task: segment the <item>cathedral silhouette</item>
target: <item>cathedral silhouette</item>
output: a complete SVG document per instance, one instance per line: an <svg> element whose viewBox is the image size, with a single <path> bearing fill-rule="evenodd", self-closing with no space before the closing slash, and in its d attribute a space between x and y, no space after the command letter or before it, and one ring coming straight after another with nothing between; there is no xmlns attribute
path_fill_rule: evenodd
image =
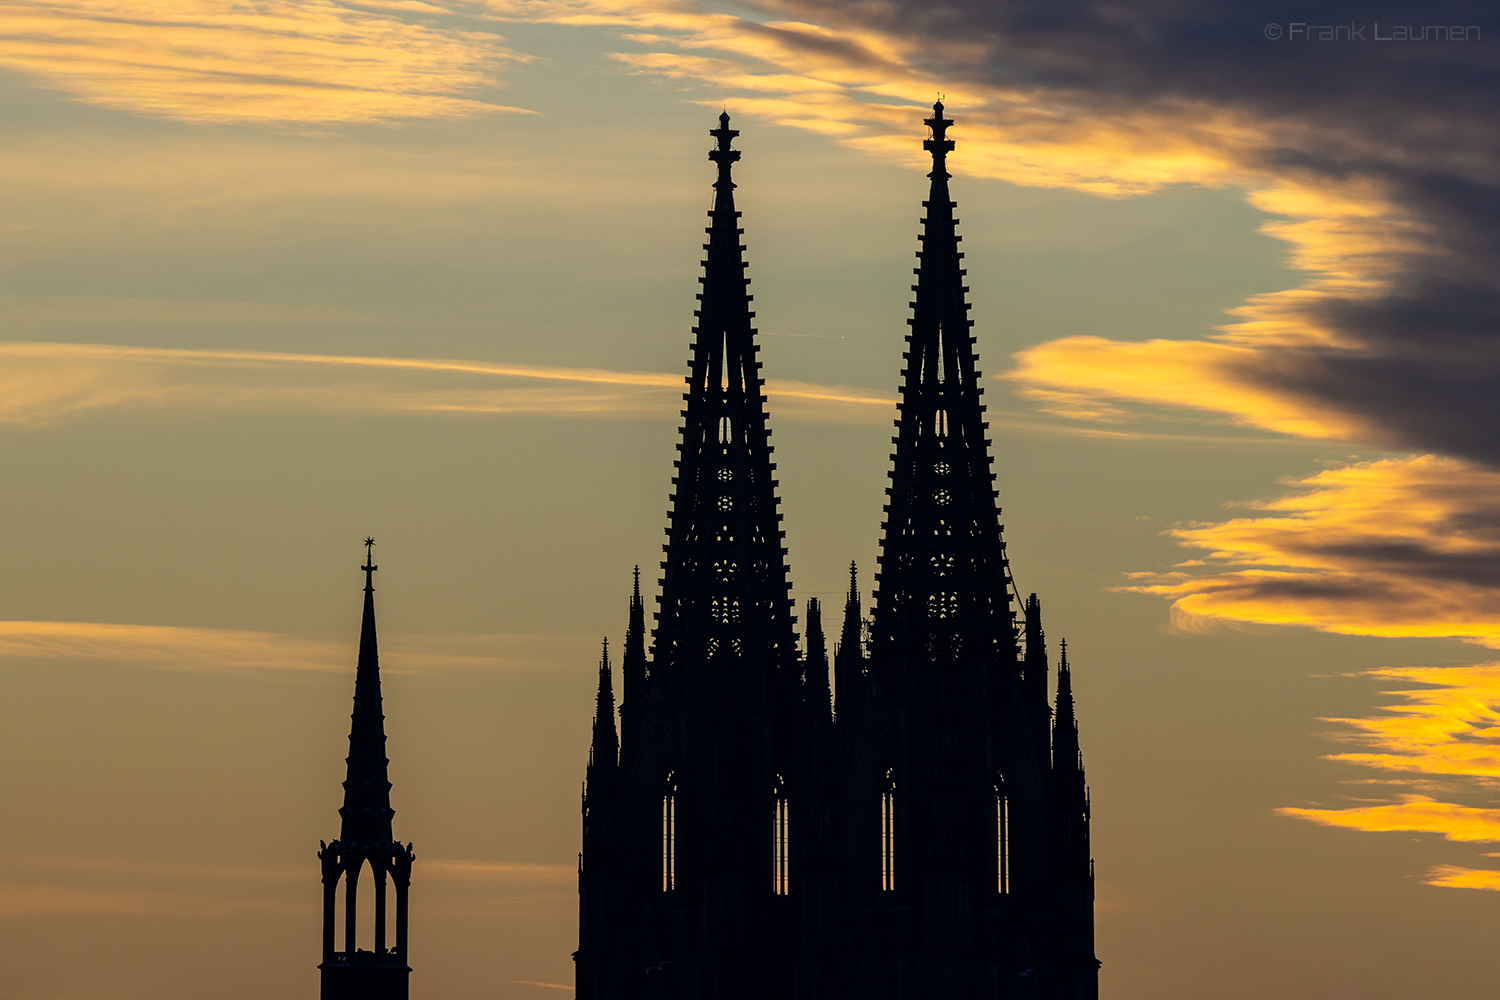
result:
<svg viewBox="0 0 1500 1000"><path fill-rule="evenodd" d="M649 650L638 569L629 607L618 730L607 646L602 660L583 808L579 948L575 954L578 1000L763 1000L767 998L1028 998L1096 1000L1099 964L1094 955L1089 808L1064 643L1059 661L1054 713L1040 603L1017 593L1005 555L946 157L954 148L941 102L928 121L933 168L902 381L873 613L866 629L854 567L831 672L819 603L806 602L806 653L798 649L768 425L732 176L735 131L722 113L710 157L718 168L658 601Z"/></svg>

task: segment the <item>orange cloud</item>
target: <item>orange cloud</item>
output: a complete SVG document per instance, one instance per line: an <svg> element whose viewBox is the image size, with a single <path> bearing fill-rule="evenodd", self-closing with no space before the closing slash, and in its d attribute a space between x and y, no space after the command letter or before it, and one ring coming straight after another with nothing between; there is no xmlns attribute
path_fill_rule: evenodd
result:
<svg viewBox="0 0 1500 1000"><path fill-rule="evenodd" d="M1426 832L1442 834L1447 840L1462 842L1487 842L1500 841L1500 809L1476 808L1438 801L1419 795L1398 796L1399 801L1388 804L1337 809L1283 808L1274 810L1279 815L1305 819L1324 825L1373 832Z"/></svg>
<svg viewBox="0 0 1500 1000"><path fill-rule="evenodd" d="M495 83L499 65L522 57L502 46L497 36L403 20L396 12L410 8L443 15L443 8L426 4L356 4L330 0L267 0L254 4L227 5L206 0L154 0L149 5L120 0L37 0L0 5L0 66L18 70L94 105L197 122L366 122L408 117L449 117L518 110L458 96Z"/></svg>
<svg viewBox="0 0 1500 1000"><path fill-rule="evenodd" d="M1366 718L1343 718L1324 720L1344 724L1355 731L1345 739L1369 748L1365 751L1335 754L1329 758L1387 771L1500 780L1500 662L1457 667L1437 668L1387 668L1368 672L1366 676L1423 685L1417 688L1386 692L1401 699L1399 704L1384 707L1382 715Z"/></svg>
<svg viewBox="0 0 1500 1000"><path fill-rule="evenodd" d="M1485 869L1473 869L1450 865L1439 865L1432 868L1424 879L1424 884L1443 887L1465 888L1500 891L1500 871Z"/></svg>
<svg viewBox="0 0 1500 1000"><path fill-rule="evenodd" d="M95 411L171 407L206 410L265 410L491 414L538 413L601 417L668 416L680 408L683 376L660 373L438 359L394 358L221 350L191 350L102 345L0 342L0 422L32 427ZM872 422L889 421L894 413L894 396L872 391L770 379L765 386L772 410L791 419Z"/></svg>
<svg viewBox="0 0 1500 1000"><path fill-rule="evenodd" d="M1367 718L1324 719L1348 727L1336 740L1356 745L1359 750L1329 755L1327 759L1362 766L1390 776L1418 775L1443 779L1433 785L1449 796L1463 794L1489 801L1500 784L1500 662L1445 668L1385 668L1364 675L1407 685L1384 693L1399 700ZM1500 810L1470 806L1425 795L1399 795L1385 803L1337 808L1281 808L1276 813L1325 825L1370 832L1407 832L1436 833L1451 841L1481 843L1500 841ZM1433 886L1500 889L1500 872L1443 866L1433 869L1424 881ZM1415 784L1403 776L1370 783Z"/></svg>
<svg viewBox="0 0 1500 1000"><path fill-rule="evenodd" d="M270 670L349 672L354 668L355 642L313 639L253 631L87 622L0 621L0 658L67 660L122 663L172 671L230 673ZM592 661L594 638L555 634L433 635L396 633L382 637L382 667L396 673L438 670L567 668Z"/></svg>
<svg viewBox="0 0 1500 1000"><path fill-rule="evenodd" d="M1354 464L1289 482L1293 491L1274 499L1247 504L1258 515L1176 528L1167 533L1187 547L1205 551L1205 557L1169 572L1131 574L1141 582L1121 589L1170 598L1176 625L1193 630L1220 621L1301 625L1336 633L1404 637L1456 637L1500 649L1500 489L1500 472L1454 459L1424 456Z"/></svg>

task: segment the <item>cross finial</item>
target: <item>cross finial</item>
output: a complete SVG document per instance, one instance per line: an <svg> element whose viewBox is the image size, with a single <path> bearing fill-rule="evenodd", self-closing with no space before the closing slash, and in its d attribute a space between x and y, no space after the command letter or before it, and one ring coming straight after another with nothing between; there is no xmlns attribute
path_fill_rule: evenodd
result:
<svg viewBox="0 0 1500 1000"><path fill-rule="evenodd" d="M373 537L367 537L365 543L367 550L367 556L365 564L361 567L366 573L367 578L365 592L373 592L372 573L379 568L373 564L373 547L375 544Z"/></svg>

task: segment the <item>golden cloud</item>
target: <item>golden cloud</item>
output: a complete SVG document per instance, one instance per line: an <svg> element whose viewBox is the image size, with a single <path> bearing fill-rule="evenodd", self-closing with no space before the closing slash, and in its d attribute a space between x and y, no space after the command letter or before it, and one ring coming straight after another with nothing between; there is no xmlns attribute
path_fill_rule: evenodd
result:
<svg viewBox="0 0 1500 1000"><path fill-rule="evenodd" d="M1403 795L1395 803L1337 809L1286 808L1274 810L1280 815L1310 820L1319 824L1373 832L1425 832L1442 834L1449 841L1470 842L1500 842L1500 809L1484 809L1437 801L1421 795Z"/></svg>
<svg viewBox="0 0 1500 1000"><path fill-rule="evenodd" d="M1292 491L1278 498L1248 504L1258 515L1172 529L1168 533L1186 547L1205 551L1205 557L1170 572L1132 574L1140 583L1120 589L1170 598L1177 626L1190 629L1221 621L1307 626L1334 633L1402 637L1456 637L1500 649L1500 506L1500 472L1454 459L1423 456L1353 464L1289 482Z"/></svg>
<svg viewBox="0 0 1500 1000"><path fill-rule="evenodd" d="M252 410L437 414L500 414L533 413L604 417L674 416L682 403L683 376L660 373L438 359L392 358L220 350L191 350L102 345L0 342L0 424L39 426L91 412L169 407L223 411ZM773 409L791 419L884 422L894 415L894 397L872 391L771 379L765 387Z"/></svg>
<svg viewBox="0 0 1500 1000"><path fill-rule="evenodd" d="M1450 865L1439 865L1432 868L1424 879L1425 884L1442 887L1465 888L1500 891L1500 871L1488 869L1473 869Z"/></svg>
<svg viewBox="0 0 1500 1000"><path fill-rule="evenodd" d="M1365 676L1403 683L1404 687L1384 693L1398 700L1371 717L1326 719L1347 728L1336 738L1360 749L1329 755L1329 759L1372 769L1392 778L1378 779L1371 784L1414 784L1408 775L1418 775L1446 793L1491 801L1500 784L1500 662L1456 667L1389 668L1367 672ZM1281 808L1276 813L1325 825L1362 831L1433 833L1455 842L1484 843L1500 841L1500 809L1478 807L1418 794L1400 794L1385 802L1336 808ZM1460 888L1500 889L1500 872L1443 865L1433 869L1424 880L1429 885Z"/></svg>
<svg viewBox="0 0 1500 1000"><path fill-rule="evenodd" d="M407 9L443 15L443 8L427 4L357 4L328 0L262 0L253 4L226 4L209 0L155 0L148 4L119 0L38 0L0 5L0 65L17 70L94 105L197 122L366 122L412 117L450 117L519 110L460 96L494 84L499 65L522 57L504 47L495 35L424 23L398 16Z"/></svg>

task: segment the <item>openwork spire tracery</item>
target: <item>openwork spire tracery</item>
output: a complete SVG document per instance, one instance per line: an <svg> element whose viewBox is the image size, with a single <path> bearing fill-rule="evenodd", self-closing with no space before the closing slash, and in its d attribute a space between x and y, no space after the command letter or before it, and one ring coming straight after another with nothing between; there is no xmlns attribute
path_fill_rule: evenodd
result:
<svg viewBox="0 0 1500 1000"><path fill-rule="evenodd" d="M899 408L873 634L876 651L914 642L936 660L967 654L1013 656L1014 638L1009 576L995 498L977 364L956 226L945 157L956 145L945 134L951 124L939 102L927 122L933 136L923 143L934 159L917 277Z"/></svg>
<svg viewBox="0 0 1500 1000"><path fill-rule="evenodd" d="M652 658L654 671L726 658L771 663L790 669L796 656L787 573L758 354L738 222L731 168L741 154L730 146L738 131L730 128L727 112L712 133L718 144L708 155L718 166L696 325L666 551L661 607Z"/></svg>

